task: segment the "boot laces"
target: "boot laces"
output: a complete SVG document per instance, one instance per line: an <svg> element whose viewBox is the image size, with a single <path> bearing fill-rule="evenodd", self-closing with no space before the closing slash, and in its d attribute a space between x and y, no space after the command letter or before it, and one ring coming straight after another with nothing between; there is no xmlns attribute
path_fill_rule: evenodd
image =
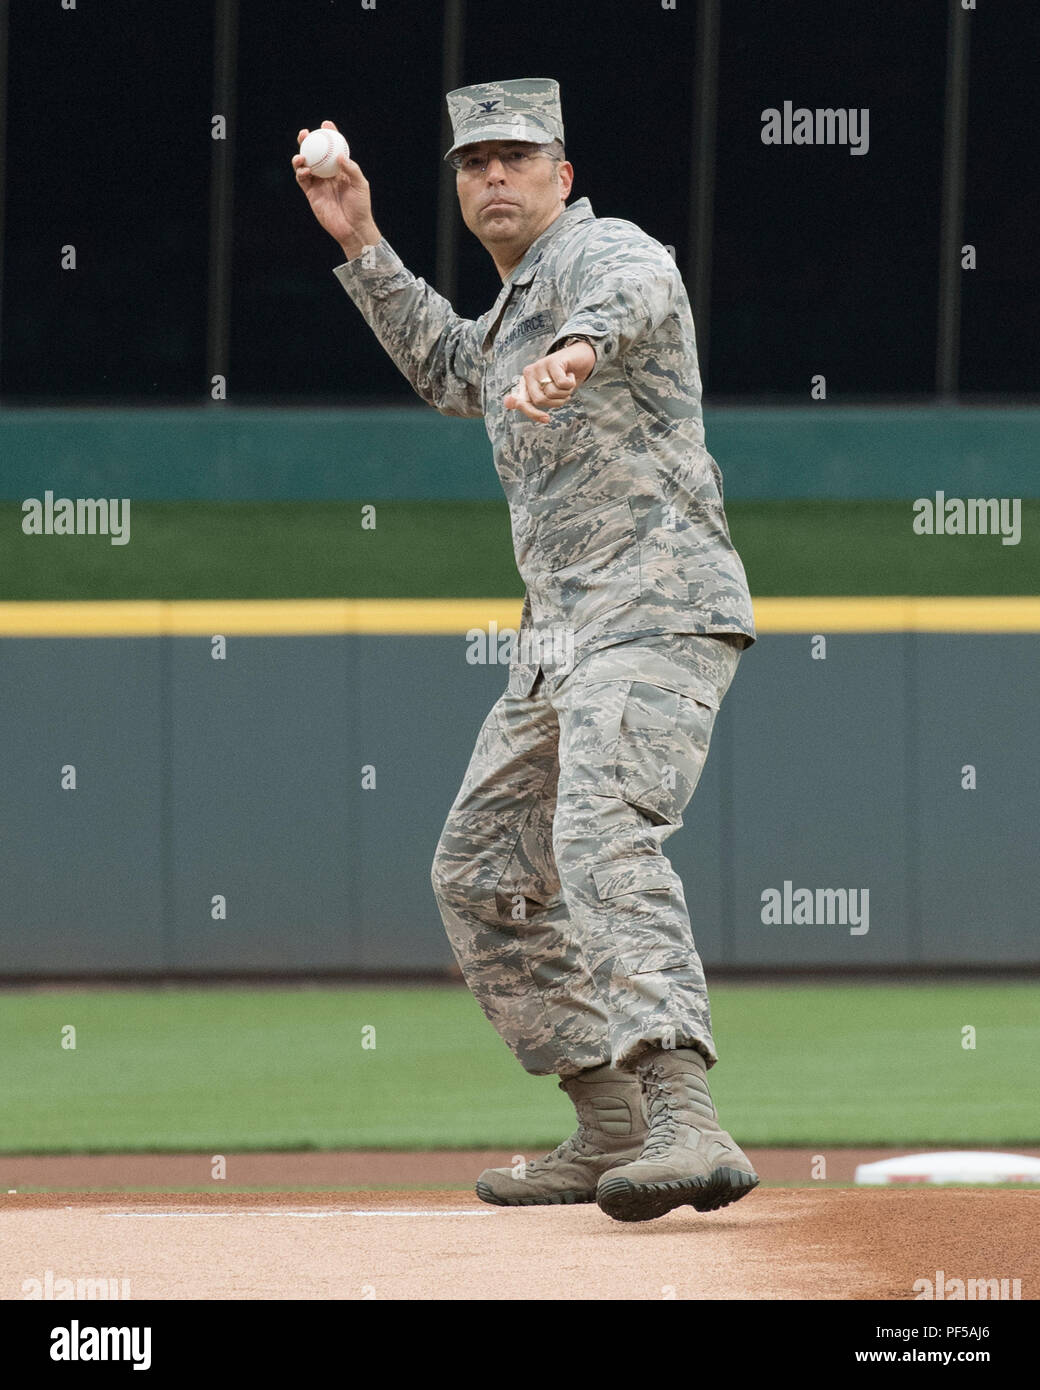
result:
<svg viewBox="0 0 1040 1390"><path fill-rule="evenodd" d="M563 1141L546 1156L530 1161L525 1168L528 1173L537 1172L543 1169L550 1169L558 1163L569 1162L577 1158L587 1157L598 1152L580 1130Z"/></svg>
<svg viewBox="0 0 1040 1390"><path fill-rule="evenodd" d="M672 1146L677 1136L679 1120L675 1112L681 1102L656 1075L650 1073L645 1076L646 1095L648 1100L647 1111L648 1138L639 1159L656 1159L664 1156Z"/></svg>

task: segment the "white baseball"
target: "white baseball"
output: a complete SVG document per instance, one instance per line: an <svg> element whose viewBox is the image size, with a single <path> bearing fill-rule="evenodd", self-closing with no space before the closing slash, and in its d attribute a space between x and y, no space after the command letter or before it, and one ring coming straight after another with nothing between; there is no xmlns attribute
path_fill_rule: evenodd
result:
<svg viewBox="0 0 1040 1390"><path fill-rule="evenodd" d="M339 172L338 159L340 154L349 156L349 145L340 132L322 128L310 132L302 142L300 149L310 172L320 178L332 178Z"/></svg>

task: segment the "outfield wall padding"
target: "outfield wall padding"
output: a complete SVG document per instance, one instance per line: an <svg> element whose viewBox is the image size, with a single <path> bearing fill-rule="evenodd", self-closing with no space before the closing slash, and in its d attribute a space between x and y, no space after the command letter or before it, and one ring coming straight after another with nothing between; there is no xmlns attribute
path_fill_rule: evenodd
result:
<svg viewBox="0 0 1040 1390"><path fill-rule="evenodd" d="M0 412L0 499L18 501L52 490L56 497L128 497L134 500L497 500L502 496L483 420L449 418L417 402L415 408L265 409L216 404L204 409L6 409ZM733 499L880 498L932 497L939 490L952 497L1031 497L1037 495L1037 460L1040 455L1040 409L1024 407L846 407L823 404L803 407L707 407L705 439L724 472L726 496Z"/></svg>
<svg viewBox="0 0 1040 1390"><path fill-rule="evenodd" d="M213 661L209 638L9 639L0 644L0 824L0 976L192 971L437 970L452 961L428 880L433 851L482 722L506 682L505 667L468 665L463 636L338 636L228 639L227 660ZM1034 634L830 634L825 660L812 660L809 634L765 635L744 657L717 723L706 772L668 851L684 882L696 940L707 966L1040 966L1036 691L1040 686L1040 647ZM762 893L797 888L869 890L869 931L855 934L841 924L764 924ZM75 766L76 790L61 789L62 768ZM212 916L214 894L227 900L226 919ZM364 768L375 768L376 787L362 789ZM963 788L968 764L975 769L976 789Z"/></svg>

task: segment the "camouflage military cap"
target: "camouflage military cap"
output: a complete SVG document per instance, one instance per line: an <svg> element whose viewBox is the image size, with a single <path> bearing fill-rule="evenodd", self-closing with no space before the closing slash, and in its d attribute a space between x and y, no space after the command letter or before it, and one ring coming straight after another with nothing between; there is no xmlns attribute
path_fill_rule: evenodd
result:
<svg viewBox="0 0 1040 1390"><path fill-rule="evenodd" d="M450 91L446 97L454 135L454 144L444 157L448 159L465 146L488 140L512 140L536 143L546 143L564 137L558 82L547 78L527 78L478 84Z"/></svg>

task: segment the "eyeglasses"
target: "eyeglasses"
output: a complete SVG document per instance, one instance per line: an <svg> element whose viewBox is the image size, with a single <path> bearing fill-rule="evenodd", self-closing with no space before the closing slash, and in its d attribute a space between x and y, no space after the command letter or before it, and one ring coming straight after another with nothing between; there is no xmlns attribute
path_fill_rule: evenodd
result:
<svg viewBox="0 0 1040 1390"><path fill-rule="evenodd" d="M559 157L544 146L519 146L482 154L467 152L454 155L448 160L454 169L468 176L474 176L484 173L491 159L496 157L500 159L504 168L511 170L524 170L532 160L540 156L544 156L557 161Z"/></svg>

